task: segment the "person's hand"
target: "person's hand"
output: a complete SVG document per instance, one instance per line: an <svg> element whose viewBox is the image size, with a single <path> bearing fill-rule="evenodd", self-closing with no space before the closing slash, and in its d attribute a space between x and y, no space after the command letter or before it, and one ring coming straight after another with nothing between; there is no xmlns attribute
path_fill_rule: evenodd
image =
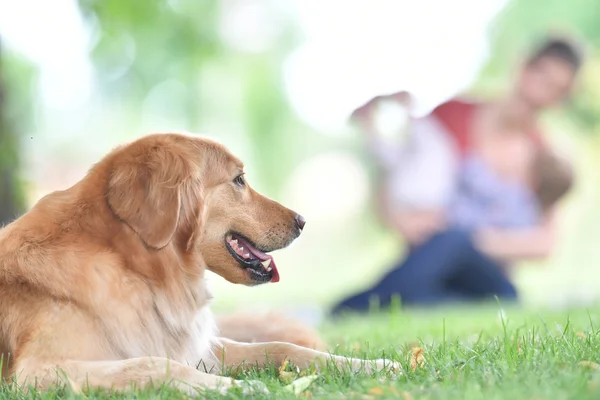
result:
<svg viewBox="0 0 600 400"><path fill-rule="evenodd" d="M497 260L504 262L511 262L526 259L544 259L550 254L554 246L554 231L552 225L546 224L531 228L503 230L490 228L479 229L475 234L474 241L476 248L488 256Z"/></svg>
<svg viewBox="0 0 600 400"><path fill-rule="evenodd" d="M495 229L489 228L481 228L474 233L473 241L476 248L483 253L493 258L500 259L497 249L503 245L503 236L502 232Z"/></svg>
<svg viewBox="0 0 600 400"><path fill-rule="evenodd" d="M380 102L385 100L396 101L404 105L406 105L410 100L410 95L405 91L403 91L385 95L379 95L374 97L370 100L361 106L356 109L351 115L351 120L364 119L370 119L374 107Z"/></svg>
<svg viewBox="0 0 600 400"><path fill-rule="evenodd" d="M397 213L393 222L394 226L402 235L410 245L418 245L429 239L430 237L446 228L447 224L443 213L438 211L424 211L410 210Z"/></svg>
<svg viewBox="0 0 600 400"><path fill-rule="evenodd" d="M362 120L366 120L370 119L374 108L377 104L379 102L387 96L376 96L370 100L366 103L356 109L351 115L351 120L356 121Z"/></svg>

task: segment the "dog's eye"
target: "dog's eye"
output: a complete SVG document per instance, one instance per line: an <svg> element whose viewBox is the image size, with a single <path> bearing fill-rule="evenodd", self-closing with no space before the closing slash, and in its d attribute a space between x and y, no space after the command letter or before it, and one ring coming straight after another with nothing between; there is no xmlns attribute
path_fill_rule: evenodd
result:
<svg viewBox="0 0 600 400"><path fill-rule="evenodd" d="M241 187L245 186L245 180L243 175L239 175L234 179L234 183L239 186Z"/></svg>

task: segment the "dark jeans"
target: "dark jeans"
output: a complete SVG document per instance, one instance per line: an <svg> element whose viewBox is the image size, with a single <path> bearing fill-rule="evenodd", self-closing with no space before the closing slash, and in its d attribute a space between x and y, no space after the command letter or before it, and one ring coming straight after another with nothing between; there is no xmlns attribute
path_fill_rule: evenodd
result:
<svg viewBox="0 0 600 400"><path fill-rule="evenodd" d="M332 309L334 314L344 310L355 311L364 311L369 309L371 299L378 296L380 308L388 308L395 294L400 297L402 305L437 305L456 301L461 302L480 301L496 297L508 300L515 300L517 296L516 290L497 263L476 249L469 232L456 229L449 229L434 236L424 243L412 249L404 260L385 276L372 288L345 299Z"/></svg>

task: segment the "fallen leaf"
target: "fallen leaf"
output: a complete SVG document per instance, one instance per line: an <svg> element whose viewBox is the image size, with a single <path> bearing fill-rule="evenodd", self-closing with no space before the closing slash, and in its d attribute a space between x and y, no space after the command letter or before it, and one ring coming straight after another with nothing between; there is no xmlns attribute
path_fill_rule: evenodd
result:
<svg viewBox="0 0 600 400"><path fill-rule="evenodd" d="M374 387L368 390L368 394L378 396L382 395L385 393L383 389L379 387Z"/></svg>
<svg viewBox="0 0 600 400"><path fill-rule="evenodd" d="M284 360L281 364L281 366L279 368L279 373L281 374L287 367L289 363L288 360Z"/></svg>
<svg viewBox="0 0 600 400"><path fill-rule="evenodd" d="M588 368L596 370L600 369L600 365L599 364L592 361L585 361L585 360L578 363L579 366Z"/></svg>
<svg viewBox="0 0 600 400"><path fill-rule="evenodd" d="M423 368L425 363L424 350L420 347L416 347L412 349L412 355L410 361L410 366L413 371L415 371L418 367Z"/></svg>
<svg viewBox="0 0 600 400"><path fill-rule="evenodd" d="M291 383L297 378L298 374L297 372L293 371L289 371L287 370L290 365L289 364L288 360L285 360L280 367L278 373L279 371L279 377L280 381L286 384L290 384Z"/></svg>
<svg viewBox="0 0 600 400"><path fill-rule="evenodd" d="M279 378L282 383L288 384L292 383L297 376L297 374L293 372L289 371L281 371L279 374Z"/></svg>
<svg viewBox="0 0 600 400"><path fill-rule="evenodd" d="M405 400L413 400L413 397L411 393L405 391L400 395L402 395L402 399Z"/></svg>
<svg viewBox="0 0 600 400"><path fill-rule="evenodd" d="M312 367L300 370L299 369L295 372L298 372L299 377L317 374L317 370L315 366L310 366Z"/></svg>
<svg viewBox="0 0 600 400"><path fill-rule="evenodd" d="M286 371L287 366L289 365L289 361L286 359L279 368L279 374L280 374L285 371Z"/></svg>
<svg viewBox="0 0 600 400"><path fill-rule="evenodd" d="M298 378L288 385L284 387L284 389L297 395L298 395L308 388L312 382L318 379L318 375L310 375L304 377Z"/></svg>

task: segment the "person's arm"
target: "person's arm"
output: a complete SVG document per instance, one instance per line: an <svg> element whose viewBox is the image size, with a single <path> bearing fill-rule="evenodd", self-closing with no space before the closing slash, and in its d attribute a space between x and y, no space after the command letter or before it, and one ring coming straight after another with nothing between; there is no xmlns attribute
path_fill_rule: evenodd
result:
<svg viewBox="0 0 600 400"><path fill-rule="evenodd" d="M441 125L431 115L413 120L410 127L409 140L402 150L400 163L382 179L377 195L378 208L380 216L386 224L399 233L412 245L418 244L446 226L445 208L453 191L456 177L457 157L456 149Z"/></svg>
<svg viewBox="0 0 600 400"><path fill-rule="evenodd" d="M410 94L404 90L393 94L376 96L353 111L350 117L351 121L357 123L363 128L365 128L366 133L372 133L374 128L374 123L372 116L374 107L382 100L394 100L405 106L407 106L410 101Z"/></svg>
<svg viewBox="0 0 600 400"><path fill-rule="evenodd" d="M406 240L409 245L416 245L424 241L435 232L441 230L445 225L445 216L443 212L440 208L423 209L424 208L417 209L406 204L399 204L392 201L390 194L389 179L384 178L379 182L375 196L376 198L376 208L377 214L380 219L385 225L398 233Z"/></svg>
<svg viewBox="0 0 600 400"><path fill-rule="evenodd" d="M527 259L543 259L549 256L554 247L555 241L555 231L556 233L554 211L550 210L544 217L541 224L533 228L518 230L510 230L490 229L482 230L477 234L475 239L477 247L486 254L501 261L510 262Z"/></svg>
<svg viewBox="0 0 600 400"><path fill-rule="evenodd" d="M401 207L390 212L386 216L388 225L402 236L410 246L417 245L425 241L434 234L443 230L446 226L446 221L445 214L443 209L410 209Z"/></svg>
<svg viewBox="0 0 600 400"><path fill-rule="evenodd" d="M395 145L398 143L390 143L390 140L386 140L378 129L375 122L374 109L380 101L387 100L397 101L402 107L408 107L410 100L410 95L406 92L402 91L388 95L382 95L374 97L366 103L356 109L350 116L350 121L357 126L364 135L366 142L366 148L377 164L379 168L386 172L395 167L398 161L400 149Z"/></svg>

